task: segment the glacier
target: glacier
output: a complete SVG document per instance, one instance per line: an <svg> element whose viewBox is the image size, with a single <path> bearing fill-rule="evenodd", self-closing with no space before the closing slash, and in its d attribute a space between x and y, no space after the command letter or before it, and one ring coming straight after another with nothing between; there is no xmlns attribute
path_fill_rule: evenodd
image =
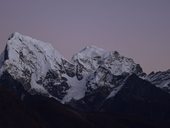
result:
<svg viewBox="0 0 170 128"><path fill-rule="evenodd" d="M49 97L53 97L63 103L71 102L69 101L74 100L79 100L83 98L88 95L92 94L96 91L106 91L108 97L114 96L119 90L123 84L123 81L130 75L134 73L135 74L146 79L146 73L144 73L140 65L135 63L133 59L120 55L120 53L116 51L107 51L101 48L94 46L88 46L84 48L77 53L73 55L71 61L68 60L63 56L49 43L34 39L28 36L23 35L17 32L10 35L6 44L6 47L4 51L0 56L0 74L1 78L4 74L7 74L15 81L19 83L23 86L24 90L33 95L38 93ZM154 83L153 77L148 77L148 81L153 81Z"/></svg>

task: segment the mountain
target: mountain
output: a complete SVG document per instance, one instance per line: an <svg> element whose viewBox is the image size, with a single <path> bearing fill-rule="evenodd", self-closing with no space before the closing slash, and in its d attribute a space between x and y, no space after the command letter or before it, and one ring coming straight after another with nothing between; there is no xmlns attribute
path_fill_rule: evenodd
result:
<svg viewBox="0 0 170 128"><path fill-rule="evenodd" d="M68 128L72 127L79 128L95 128L93 124L83 117L82 115L66 106L57 101L53 98L49 98L45 96L40 95L36 95L32 96L33 95L29 95L23 100L19 99L15 93L7 89L5 85L0 85L0 127L3 128L57 128Z"/></svg>
<svg viewBox="0 0 170 128"><path fill-rule="evenodd" d="M24 105L16 95L14 92L8 90L5 86L6 85L0 85L0 127L3 128L31 128L29 127L36 128L46 128L43 125L42 121L41 123L37 115L33 111L29 111Z"/></svg>
<svg viewBox="0 0 170 128"><path fill-rule="evenodd" d="M8 112L9 110L8 102L3 102L5 94L7 92L7 97L11 97L10 101L17 101L18 104L13 103L13 110L21 108L21 117L17 116L14 112L12 116L20 118L25 114L32 125L48 128L59 127L79 127L110 128L114 127L119 128L141 127L152 128L150 127L156 128L161 126L166 127L170 126L170 96L169 92L170 76L170 71L151 73L148 75L144 73L140 65L135 63L133 59L120 55L120 53L116 51L109 51L109 52L95 46L90 46L86 47L74 55L70 61L66 59L56 50L49 44L15 32L16 33L11 34L4 50L0 56L0 88L7 90L4 94L4 95L0 95L0 99L2 99L2 103L0 106L6 106L7 110L3 114L7 112L8 113L6 123L11 116ZM23 122L24 126L28 122ZM1 108L0 111L4 112ZM12 95L16 95L13 98Z"/></svg>
<svg viewBox="0 0 170 128"><path fill-rule="evenodd" d="M106 86L100 81L108 81L102 79L111 79L107 84L108 91L107 95L111 92L116 85L114 87L112 80L112 75L119 76L123 74L135 73L139 75L144 74L140 65L136 64L132 59L121 56L118 52L107 52L100 48L93 46L87 47L82 50L78 53L73 56L71 62L66 59L57 51L49 44L32 38L27 36L22 35L16 32L17 33L12 33L7 42L6 48L0 57L1 58L0 65L1 66L0 71L1 77L0 79L3 84L9 85L14 82L18 87L33 95L37 93L39 94L45 95L49 97L53 97L57 100L63 103L69 102L73 99L78 100L85 97L86 94L93 93L93 91L91 92L89 91ZM108 72L111 74L108 76Z"/></svg>
<svg viewBox="0 0 170 128"><path fill-rule="evenodd" d="M164 90L165 91L170 93L170 69L166 71L152 72L148 75L146 79L151 82L151 83Z"/></svg>
<svg viewBox="0 0 170 128"><path fill-rule="evenodd" d="M118 128L122 128L139 127L139 128L142 126L146 128L157 128L159 127L154 127L153 124L147 122L143 122L143 120L139 119L135 119L123 116L119 116L111 113L103 112L80 112L74 109L73 109L66 105L64 105L57 101L53 98L49 98L45 96L39 95L29 95L23 100L22 100L16 96L14 92L13 92L7 89L5 85L1 85L0 88L0 127L3 128L31 128L29 127L36 128L68 128L72 127L77 128L114 128L112 127Z"/></svg>
<svg viewBox="0 0 170 128"><path fill-rule="evenodd" d="M123 117L130 117L128 118L139 120L146 121L155 126L162 127L166 127L170 126L170 95L162 90L156 87L149 82L140 78L134 74L133 74L129 76L119 92L113 97L108 98L105 102L100 109L103 111L109 112L113 113L117 115L121 115Z"/></svg>
<svg viewBox="0 0 170 128"><path fill-rule="evenodd" d="M72 59L72 60L76 65L81 67L82 66L85 71L92 71L96 70L99 66L103 66L107 68L111 71L112 74L116 75L120 75L125 72L128 73L134 73L139 74L143 73L142 68L131 59L120 55L117 51L109 52L106 51L102 49L95 46L90 46L86 47L78 53L73 56Z"/></svg>
<svg viewBox="0 0 170 128"><path fill-rule="evenodd" d="M70 86L67 82L67 78L75 76L74 65L69 62L57 51L49 44L44 42L33 39L31 37L20 35L22 34L17 33L13 33L8 39L6 47L4 51L1 55L2 60L1 61L1 75L2 73L1 81L6 82L8 82L4 84L10 84L9 81L14 81L17 83L21 84L21 85L24 89L25 90L31 94L41 93L42 95L46 95L49 97L53 97L60 101L64 98L63 97L67 94L67 90L71 87ZM3 79L8 77L11 80L5 80Z"/></svg>

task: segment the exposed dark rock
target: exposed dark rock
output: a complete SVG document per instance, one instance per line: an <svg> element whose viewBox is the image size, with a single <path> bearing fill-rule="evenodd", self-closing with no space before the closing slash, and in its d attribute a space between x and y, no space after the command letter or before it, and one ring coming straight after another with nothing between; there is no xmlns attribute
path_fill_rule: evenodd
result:
<svg viewBox="0 0 170 128"><path fill-rule="evenodd" d="M134 74L129 77L120 91L113 97L107 100L101 108L101 111L103 111L131 118L138 119L145 121L147 121L153 124L161 126L170 126L170 94L166 93L159 88L156 87L147 81L141 79L135 75Z"/></svg>

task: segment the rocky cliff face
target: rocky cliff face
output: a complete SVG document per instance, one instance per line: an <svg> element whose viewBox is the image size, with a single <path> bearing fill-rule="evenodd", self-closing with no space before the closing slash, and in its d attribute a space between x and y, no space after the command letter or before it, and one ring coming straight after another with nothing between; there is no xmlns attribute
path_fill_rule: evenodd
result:
<svg viewBox="0 0 170 128"><path fill-rule="evenodd" d="M113 97L108 98L103 104L101 107L101 111L107 111L116 114L121 115L124 117L130 117L138 119L142 119L151 123L154 123L155 125L156 126L161 124L163 126L161 127L166 127L170 126L169 120L170 118L170 108L169 110L170 104L170 95L159 88L156 87L149 82L140 78L134 74L131 74L127 79L123 84L123 85L119 92Z"/></svg>
<svg viewBox="0 0 170 128"><path fill-rule="evenodd" d="M1 80L4 75L8 75L12 80L17 82L21 84L24 89L31 94L39 93L45 95L49 97L53 97L58 100L64 103L70 101L71 99L78 100L92 93L96 90L106 90L105 98L112 91L114 87L119 86L114 83L118 83L112 76L120 76L126 74L135 73L139 75L143 73L142 68L131 59L120 55L118 52L108 52L100 48L93 46L87 47L82 50L78 53L73 56L71 63L66 59L56 50L49 44L32 38L27 36L22 35L18 33L12 33L8 40L6 47L4 51L0 57L0 67Z"/></svg>
<svg viewBox="0 0 170 128"><path fill-rule="evenodd" d="M50 96L54 97L59 100L60 100L64 97L67 92L66 92L70 87L71 86L66 83L66 78L62 77L64 74L69 77L70 76L72 76L72 71L74 74L74 68L71 67L74 66L70 63L59 54L59 52L54 49L51 45L31 38L27 36L24 36L18 33L13 33L9 38L7 42L6 49L5 47L4 53L1 54L2 58L3 58L1 62L1 74L8 74L11 78L19 83L23 86L26 91L32 94L39 93Z"/></svg>
<svg viewBox="0 0 170 128"><path fill-rule="evenodd" d="M71 62L66 59L56 50L49 44L18 33L13 33L9 38L3 53L0 56L0 84L4 85L12 92L16 94L20 101L18 101L29 106L36 112L43 116L43 120L46 120L49 124L58 125L52 117L56 117L60 120L64 120L62 117L58 117L53 113L57 110L57 115L61 113L52 106L60 105L61 109L68 105L76 110L83 112L90 120L90 122L83 117L84 123L88 122L88 126L91 125L91 120L100 120L104 118L113 119L113 115L116 114L114 118L119 119L117 116L121 117L124 124L124 117L127 119L129 124L124 126L134 127L134 122L133 124L135 118L140 125L149 127L150 121L153 126L170 126L169 122L170 118L169 114L170 100L170 70L163 72L153 72L148 75L142 71L141 65L135 63L132 59L121 55L116 51L108 52L95 46L90 46L86 47L72 57ZM75 117L81 117L80 122L82 118L79 112L69 109L73 115L76 114ZM62 115L70 121L70 117L65 116L65 110L64 108ZM51 109L44 112L44 107ZM109 126L115 126L109 124L113 121L108 120ZM90 116L89 112L95 112ZM94 123L97 127L100 125Z"/></svg>
<svg viewBox="0 0 170 128"><path fill-rule="evenodd" d="M165 91L170 93L170 69L166 71L152 72L146 77L147 80L151 82L151 83L164 90Z"/></svg>

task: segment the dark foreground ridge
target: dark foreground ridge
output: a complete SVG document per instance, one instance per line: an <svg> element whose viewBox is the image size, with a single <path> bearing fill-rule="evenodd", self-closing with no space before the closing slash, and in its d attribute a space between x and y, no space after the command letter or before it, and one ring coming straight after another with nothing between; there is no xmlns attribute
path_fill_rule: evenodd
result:
<svg viewBox="0 0 170 128"><path fill-rule="evenodd" d="M40 95L33 95L27 94L23 100L19 99L17 95L4 86L0 85L0 114L1 112L0 121L0 127L5 128L23 128L21 127L30 128L30 127L37 128L68 128L72 127L79 128L114 128L129 128L133 127L144 128L158 128L162 127L167 128L170 126L170 98L169 94L154 86L148 82L143 80L139 78L135 75L131 75L127 80L124 86L114 98L110 98L102 105L98 111L80 111L68 105L64 105L52 98L50 98ZM76 105L79 106L79 103Z"/></svg>
<svg viewBox="0 0 170 128"><path fill-rule="evenodd" d="M144 73L140 65L135 63L132 59L121 55L116 51L108 52L100 48L93 46L86 47L72 57L72 61L69 61L65 58L49 44L17 33L13 33L9 38L5 50L0 56L0 128L161 128L170 128L170 70L163 72L153 72L148 75Z"/></svg>

